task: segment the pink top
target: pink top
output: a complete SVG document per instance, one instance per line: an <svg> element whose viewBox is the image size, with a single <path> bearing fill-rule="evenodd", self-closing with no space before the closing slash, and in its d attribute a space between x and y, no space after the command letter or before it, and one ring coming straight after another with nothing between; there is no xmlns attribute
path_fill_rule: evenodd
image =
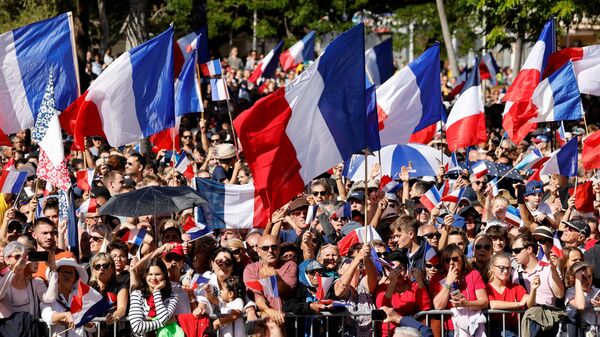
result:
<svg viewBox="0 0 600 337"><path fill-rule="evenodd" d="M537 304L554 306L556 297L552 290L551 283L552 273L551 266L545 263L543 264L538 263L538 264L530 274L520 266L513 271L512 279L512 283L524 285L528 293L531 293L531 283L536 275L540 275L540 285L537 290L536 295L536 302ZM519 271L522 275L522 282L520 282Z"/></svg>
<svg viewBox="0 0 600 337"><path fill-rule="evenodd" d="M289 261L276 268L278 274L282 281L293 289L297 286L297 273L298 269L297 264L293 261ZM266 296L261 292L248 288L248 291L253 293L255 297L262 297L266 299L272 307L280 310L282 307L282 299L285 300L294 294L279 291L280 298L271 298L270 296ZM263 266L261 262L256 262L247 265L244 270L243 277L244 284L250 281L255 281L260 279L260 270Z"/></svg>

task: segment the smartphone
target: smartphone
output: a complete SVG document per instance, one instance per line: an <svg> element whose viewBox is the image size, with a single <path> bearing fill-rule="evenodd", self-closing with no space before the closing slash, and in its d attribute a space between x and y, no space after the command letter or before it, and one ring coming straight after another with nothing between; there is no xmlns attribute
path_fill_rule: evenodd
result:
<svg viewBox="0 0 600 337"><path fill-rule="evenodd" d="M373 321L382 321L386 319L387 317L386 313L383 310L377 309L373 310L371 312L372 317L371 317Z"/></svg>
<svg viewBox="0 0 600 337"><path fill-rule="evenodd" d="M451 292L451 297L457 297L461 296L461 293L459 289L457 289Z"/></svg>
<svg viewBox="0 0 600 337"><path fill-rule="evenodd" d="M28 253L28 260L31 261L48 261L48 252L44 251L33 251Z"/></svg>
<svg viewBox="0 0 600 337"><path fill-rule="evenodd" d="M265 318L261 318L256 320L247 321L245 327L245 332L247 336L258 335L263 335L265 331L266 325Z"/></svg>
<svg viewBox="0 0 600 337"><path fill-rule="evenodd" d="M600 289L595 295L593 299L596 301L600 301Z"/></svg>

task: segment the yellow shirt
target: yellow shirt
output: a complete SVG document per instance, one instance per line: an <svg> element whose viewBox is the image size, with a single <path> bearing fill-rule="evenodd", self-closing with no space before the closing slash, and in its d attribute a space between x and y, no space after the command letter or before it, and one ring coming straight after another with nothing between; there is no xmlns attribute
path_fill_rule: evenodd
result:
<svg viewBox="0 0 600 337"><path fill-rule="evenodd" d="M4 196L4 194L0 193L0 223L2 223L4 219L4 215L9 206L6 202Z"/></svg>

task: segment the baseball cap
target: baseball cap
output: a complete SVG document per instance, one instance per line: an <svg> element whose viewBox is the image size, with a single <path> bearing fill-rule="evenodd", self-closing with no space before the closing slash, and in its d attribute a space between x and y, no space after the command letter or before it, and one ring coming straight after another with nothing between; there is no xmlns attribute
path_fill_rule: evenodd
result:
<svg viewBox="0 0 600 337"><path fill-rule="evenodd" d="M178 244L172 249L163 253L162 255L165 256L169 254L174 254L178 255L182 257L184 256L183 248L182 245ZM173 243L177 243L175 242L170 242Z"/></svg>
<svg viewBox="0 0 600 337"><path fill-rule="evenodd" d="M355 190L348 196L347 200L354 199L361 201L361 202L365 200L364 192L361 190Z"/></svg>
<svg viewBox="0 0 600 337"><path fill-rule="evenodd" d="M323 266L318 262L316 260L312 260L307 264L306 271L308 272L316 270L323 270Z"/></svg>
<svg viewBox="0 0 600 337"><path fill-rule="evenodd" d="M526 186L525 196L526 196L539 193L543 193L543 185L541 182L537 181L530 181L532 182L528 182Z"/></svg>
<svg viewBox="0 0 600 337"><path fill-rule="evenodd" d="M583 220L573 220L569 221L565 221L564 224L574 229L580 233L585 234L583 235L588 236L590 231L589 227L585 221Z"/></svg>

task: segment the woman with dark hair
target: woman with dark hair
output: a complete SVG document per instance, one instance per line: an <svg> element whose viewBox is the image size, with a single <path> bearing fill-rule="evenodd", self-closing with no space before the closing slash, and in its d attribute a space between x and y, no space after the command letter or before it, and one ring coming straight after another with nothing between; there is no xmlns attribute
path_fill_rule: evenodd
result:
<svg viewBox="0 0 600 337"><path fill-rule="evenodd" d="M492 250L494 254L504 252L509 253L509 242L508 233L505 228L499 225L488 226L484 233L489 236L492 241Z"/></svg>
<svg viewBox="0 0 600 337"><path fill-rule="evenodd" d="M142 282L141 289L135 290L131 293L129 317L132 330L135 336L145 336L147 332L152 332L165 326L167 322L171 319L179 301L179 296L172 291L170 283L168 279L168 272L166 266L160 258L154 258L150 262L144 273L146 279Z"/></svg>
<svg viewBox="0 0 600 337"><path fill-rule="evenodd" d="M449 244L442 252L442 262L441 269L432 279L430 283L430 295L433 295L433 304L435 309L439 310L455 308L460 309L469 309L472 311L478 311L487 308L489 303L485 284L479 272L471 267L466 259L462 248L454 244ZM445 319L444 326L447 337L453 337L455 328L453 322L456 318L456 315L448 315Z"/></svg>

